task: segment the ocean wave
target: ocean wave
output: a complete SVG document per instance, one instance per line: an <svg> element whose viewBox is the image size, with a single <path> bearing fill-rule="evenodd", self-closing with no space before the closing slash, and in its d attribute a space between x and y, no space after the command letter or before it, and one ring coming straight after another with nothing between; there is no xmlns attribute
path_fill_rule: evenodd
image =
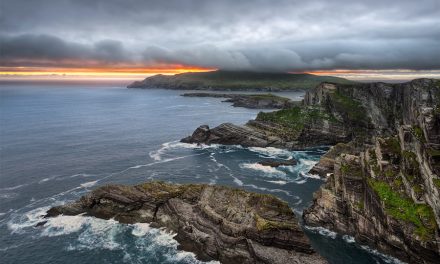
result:
<svg viewBox="0 0 440 264"><path fill-rule="evenodd" d="M163 156L166 155L168 150L177 149L195 149L199 150L208 149L216 149L220 147L222 145L214 144L209 145L201 144L195 144L185 143L178 141L173 141L169 142L163 143L159 149L155 150L149 152L149 156L155 161L159 161L163 160Z"/></svg>
<svg viewBox="0 0 440 264"><path fill-rule="evenodd" d="M342 238L345 242L350 243L355 243L355 238L352 236L347 235L343 235Z"/></svg>
<svg viewBox="0 0 440 264"><path fill-rule="evenodd" d="M86 182L79 185L84 188L88 188L93 186L97 184L98 180L93 181L87 182Z"/></svg>
<svg viewBox="0 0 440 264"><path fill-rule="evenodd" d="M27 228L33 227L38 223L42 221L47 211L50 207L51 206L44 206L46 207L42 207L34 209L23 214L18 215L14 215L7 224L8 229L13 233L21 234L25 232Z"/></svg>
<svg viewBox="0 0 440 264"><path fill-rule="evenodd" d="M278 158L291 159L292 157L292 151L271 147L261 148L263 147L249 147L248 149L253 152L264 155L264 156L272 158Z"/></svg>
<svg viewBox="0 0 440 264"><path fill-rule="evenodd" d="M327 229L323 227L318 227L304 226L304 228L313 232L318 233L321 235L334 239L336 239L337 235L337 233L328 229Z"/></svg>
<svg viewBox="0 0 440 264"><path fill-rule="evenodd" d="M383 254L376 250L364 245L359 246L364 250L371 254L381 258L384 262L392 264L406 264L406 263L398 259L388 255Z"/></svg>
<svg viewBox="0 0 440 264"><path fill-rule="evenodd" d="M262 165L258 163L242 163L238 166L240 166L240 168L249 169L263 172L266 174L273 176L280 176L285 177L286 175L286 173L277 169L273 167L267 166Z"/></svg>
<svg viewBox="0 0 440 264"><path fill-rule="evenodd" d="M61 215L51 218L43 218L50 206L33 209L13 219L8 224L8 229L15 233L21 234L29 231L38 232L40 237L56 237L70 235L69 239L66 240L66 245L65 249L69 251L105 249L108 250L122 250L124 253L123 260L140 260L137 262L149 262L151 255L160 255L167 260L165 263L206 263L197 260L194 253L178 250L179 243L174 239L175 233L169 232L164 229L151 228L148 223L122 224L112 219L106 220L88 216L80 215L73 216ZM127 243L126 238L127 234L132 236L134 247L130 247ZM39 223L45 221L44 225L37 228L35 226ZM0 248L0 251L11 249L11 247L6 248ZM39 236L31 236L30 238L36 238ZM212 261L208 263L220 263Z"/></svg>
<svg viewBox="0 0 440 264"><path fill-rule="evenodd" d="M286 185L287 183L287 181L279 180L273 180L269 181L266 181L274 184L282 185Z"/></svg>
<svg viewBox="0 0 440 264"><path fill-rule="evenodd" d="M29 184L19 184L21 185L11 186L13 187L8 187L0 188L0 191L8 191L15 190L26 186Z"/></svg>

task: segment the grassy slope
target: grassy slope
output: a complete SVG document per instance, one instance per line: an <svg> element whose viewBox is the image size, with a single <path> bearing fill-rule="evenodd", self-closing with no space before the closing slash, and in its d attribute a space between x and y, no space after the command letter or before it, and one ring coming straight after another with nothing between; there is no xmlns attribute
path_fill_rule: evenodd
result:
<svg viewBox="0 0 440 264"><path fill-rule="evenodd" d="M320 76L309 74L268 73L248 72L218 71L212 72L186 73L170 76L170 80L181 83L192 84L209 88L213 88L217 89L221 88L231 90L261 89L265 89L269 88L278 90L310 89L322 82L349 83L353 83L353 82L342 78L326 76Z"/></svg>

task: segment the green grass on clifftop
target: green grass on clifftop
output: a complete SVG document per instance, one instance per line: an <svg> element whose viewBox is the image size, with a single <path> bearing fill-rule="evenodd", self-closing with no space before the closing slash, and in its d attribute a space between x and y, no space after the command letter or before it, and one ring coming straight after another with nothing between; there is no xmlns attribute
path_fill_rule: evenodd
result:
<svg viewBox="0 0 440 264"><path fill-rule="evenodd" d="M285 109L277 111L271 112L260 112L255 120L261 121L265 121L272 122L281 126L285 127L285 138L291 138L296 137L302 130L307 121L308 123L320 120L327 120L331 122L337 122L335 118L327 114L322 109L316 108L292 107L294 108Z"/></svg>

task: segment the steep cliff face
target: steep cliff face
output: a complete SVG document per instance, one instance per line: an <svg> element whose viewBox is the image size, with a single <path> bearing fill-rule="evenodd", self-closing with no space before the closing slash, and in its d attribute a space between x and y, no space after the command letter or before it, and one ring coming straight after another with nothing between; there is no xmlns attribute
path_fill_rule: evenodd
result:
<svg viewBox="0 0 440 264"><path fill-rule="evenodd" d="M439 171L440 161L440 81L429 79L420 79L404 84L387 84L379 83L359 85L341 85L323 84L307 94L304 101L305 105L321 105L337 118L354 127L353 141L348 145L336 145L330 151L312 171L319 174L328 176L327 183L316 193L312 207L305 211L303 216L306 224L324 226L330 229L355 236L358 241L380 249L403 260L415 263L437 263L440 256L440 239L439 235L440 217L440 197L439 193L440 183Z"/></svg>

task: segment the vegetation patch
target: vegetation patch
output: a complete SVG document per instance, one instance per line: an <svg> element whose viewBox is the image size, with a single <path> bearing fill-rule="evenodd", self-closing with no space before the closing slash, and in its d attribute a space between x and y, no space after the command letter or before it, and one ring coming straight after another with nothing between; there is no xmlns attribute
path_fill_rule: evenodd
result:
<svg viewBox="0 0 440 264"><path fill-rule="evenodd" d="M270 230L277 229L292 229L296 228L291 224L293 223L275 221L269 220L266 219L257 214L255 214L254 217L256 225L257 230L260 231Z"/></svg>
<svg viewBox="0 0 440 264"><path fill-rule="evenodd" d="M342 164L341 165L341 172L343 176L348 176L355 177L359 178L362 177L362 170L359 164L344 163Z"/></svg>
<svg viewBox="0 0 440 264"><path fill-rule="evenodd" d="M422 128L418 126L413 126L412 131L413 134L420 142L425 143L426 141Z"/></svg>
<svg viewBox="0 0 440 264"><path fill-rule="evenodd" d="M365 125L369 124L370 122L365 110L361 103L349 97L342 94L338 91L337 91L333 93L332 92L331 96L334 103L334 106L338 112L342 114L347 119L352 122L357 124L362 123Z"/></svg>
<svg viewBox="0 0 440 264"><path fill-rule="evenodd" d="M384 203L386 212L392 217L396 219L401 220L414 225L416 229L415 233L423 240L429 240L433 238L437 226L432 208L426 204L417 204L411 199L395 191L385 182L371 179L367 182L378 195L380 199Z"/></svg>
<svg viewBox="0 0 440 264"><path fill-rule="evenodd" d="M291 100L290 99L285 97L278 96L270 93L266 94L257 94L247 95L251 98L257 99L258 100L262 100L266 99L271 100L282 101L286 102Z"/></svg>
<svg viewBox="0 0 440 264"><path fill-rule="evenodd" d="M294 108L285 109L277 111L271 112L260 112L257 116L256 120L261 121L266 121L275 123L280 125L286 128L282 136L288 139L296 138L302 130L306 122L315 122L321 120L327 120L331 122L337 122L334 118L319 108L315 108L311 107L307 108L301 107L292 107Z"/></svg>
<svg viewBox="0 0 440 264"><path fill-rule="evenodd" d="M433 181L434 185L438 188L440 189L440 179L435 179L434 177Z"/></svg>

